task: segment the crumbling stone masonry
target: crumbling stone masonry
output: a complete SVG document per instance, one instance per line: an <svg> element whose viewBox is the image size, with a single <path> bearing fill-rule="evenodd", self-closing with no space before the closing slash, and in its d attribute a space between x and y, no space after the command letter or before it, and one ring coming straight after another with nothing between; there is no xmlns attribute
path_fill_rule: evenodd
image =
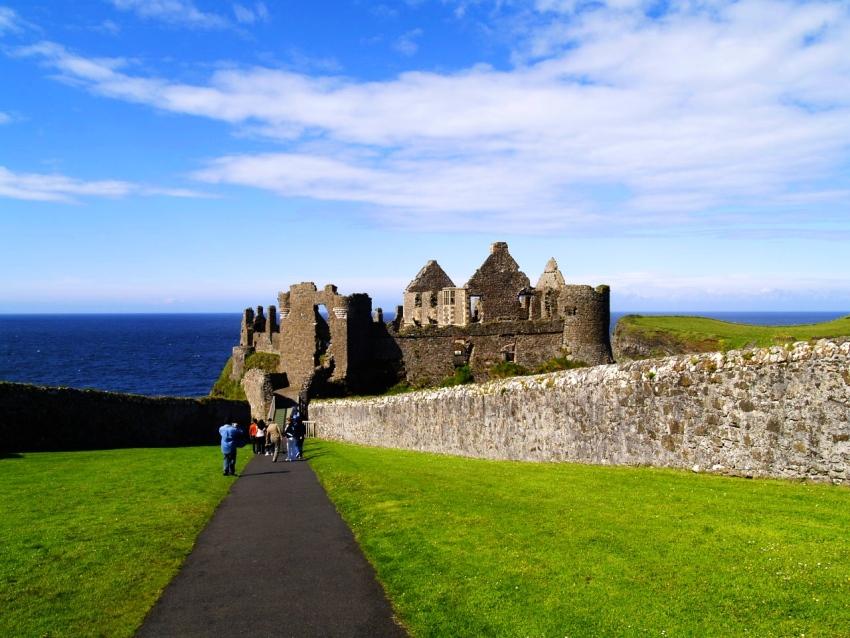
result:
<svg viewBox="0 0 850 638"><path fill-rule="evenodd" d="M593 365L613 362L609 337L609 288L567 284L554 259L549 260L535 288L510 254L504 242L493 243L489 256L464 286L456 286L435 260L428 261L406 288L394 322L384 324L380 307L374 314L368 294L340 295L332 284L319 291L313 282L296 284L278 295L278 307L250 309L244 311L239 345L233 348L233 379L242 378L245 358L253 352L273 352L281 357L275 391L294 400L348 393L379 392L403 379L414 384L433 384L452 374L457 366L470 365L477 379L486 379L489 367L506 360L531 368L553 357L566 356Z"/></svg>

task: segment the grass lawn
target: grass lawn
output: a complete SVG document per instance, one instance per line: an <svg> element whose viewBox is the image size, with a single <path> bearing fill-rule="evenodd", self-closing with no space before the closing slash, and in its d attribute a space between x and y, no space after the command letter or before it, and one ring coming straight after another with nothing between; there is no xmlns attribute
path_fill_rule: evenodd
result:
<svg viewBox="0 0 850 638"><path fill-rule="evenodd" d="M228 490L233 479L221 476L221 456L217 447L117 450L82 452L29 453L0 457L0 636L44 637L63 636L132 636L146 614L192 548L196 537ZM239 472L251 455L239 454Z"/></svg>
<svg viewBox="0 0 850 638"><path fill-rule="evenodd" d="M313 467L377 571L400 618L415 636L850 636L850 488L776 481L739 479L655 469L487 461L314 441L307 450Z"/></svg>
<svg viewBox="0 0 850 638"><path fill-rule="evenodd" d="M653 316L627 315L619 320L618 329L651 341L661 341L668 345L679 343L682 352L730 350L748 347L765 347L797 341L850 336L850 316L823 323L786 326L766 326L732 323L708 318L680 316Z"/></svg>

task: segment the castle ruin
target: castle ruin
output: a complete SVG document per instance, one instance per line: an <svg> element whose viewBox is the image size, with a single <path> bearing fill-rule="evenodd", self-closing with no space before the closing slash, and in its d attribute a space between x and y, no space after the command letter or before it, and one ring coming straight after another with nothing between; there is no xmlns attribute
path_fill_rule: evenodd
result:
<svg viewBox="0 0 850 638"><path fill-rule="evenodd" d="M245 358L255 351L279 355L278 371L269 380L276 394L302 403L311 397L380 392L403 380L415 385L434 384L453 374L458 366L469 365L476 379L485 379L491 366L504 361L532 368L554 357L565 357L592 365L613 363L609 334L609 287L567 284L554 259L550 259L534 287L502 242L493 243L489 256L464 286L456 286L435 260L428 261L406 288L393 321L385 324L380 307L373 312L371 298L365 294L340 295L332 284L319 291L313 282L296 284L278 295L278 306L244 310L239 345L233 349L233 379L242 378Z"/></svg>

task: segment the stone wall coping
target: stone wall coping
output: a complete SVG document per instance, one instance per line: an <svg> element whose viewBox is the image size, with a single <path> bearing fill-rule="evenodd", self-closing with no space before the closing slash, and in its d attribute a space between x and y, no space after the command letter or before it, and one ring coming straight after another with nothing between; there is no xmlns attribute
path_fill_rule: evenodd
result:
<svg viewBox="0 0 850 638"><path fill-rule="evenodd" d="M556 372L494 380L482 383L414 391L398 395L369 397L313 400L313 403L341 406L350 405L362 406L367 403L382 405L395 403L404 404L426 400L445 399L451 397L475 397L519 391L540 390L590 383L603 383L618 379L625 384L641 381L649 382L679 375L686 372L697 374L710 374L726 369L784 364L815 359L850 359L850 340L834 339L821 339L814 343L801 341L783 346L734 350L725 352L703 353L633 361L620 364L601 365Z"/></svg>

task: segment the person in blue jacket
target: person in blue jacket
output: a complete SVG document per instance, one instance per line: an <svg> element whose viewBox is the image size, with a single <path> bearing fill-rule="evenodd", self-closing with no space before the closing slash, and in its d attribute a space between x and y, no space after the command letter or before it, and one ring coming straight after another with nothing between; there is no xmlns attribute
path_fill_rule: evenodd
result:
<svg viewBox="0 0 850 638"><path fill-rule="evenodd" d="M219 430L221 437L221 450L224 456L223 475L228 476L228 475L235 476L236 474L235 469L237 448L238 450L241 433L236 424L224 424Z"/></svg>

